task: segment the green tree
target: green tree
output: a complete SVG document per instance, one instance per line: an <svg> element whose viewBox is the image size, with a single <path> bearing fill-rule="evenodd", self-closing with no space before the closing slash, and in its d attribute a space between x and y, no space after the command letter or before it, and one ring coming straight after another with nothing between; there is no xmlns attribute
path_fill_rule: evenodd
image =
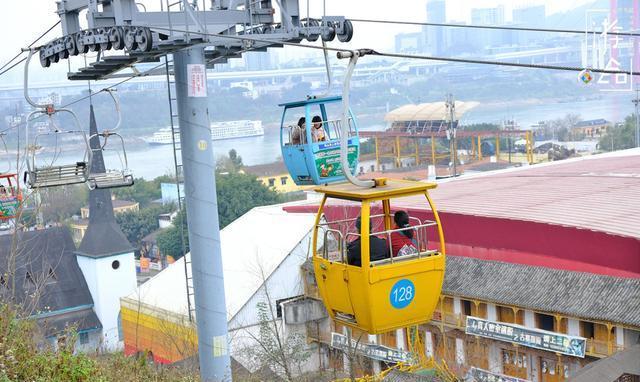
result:
<svg viewBox="0 0 640 382"><path fill-rule="evenodd" d="M243 166L242 157L238 155L235 149L231 149L228 153L228 156L220 156L216 162L216 171L219 173L225 173L238 172Z"/></svg>
<svg viewBox="0 0 640 382"><path fill-rule="evenodd" d="M282 197L276 192L270 189L257 180L255 176L241 173L230 173L226 174L218 174L216 183L218 202L218 210L221 229L254 207L266 205L275 204L282 202Z"/></svg>
<svg viewBox="0 0 640 382"><path fill-rule="evenodd" d="M60 222L73 216L80 213L80 209L88 203L88 190L86 186L82 185L71 185L67 186L45 188L40 190L41 202L40 208L45 222Z"/></svg>
<svg viewBox="0 0 640 382"><path fill-rule="evenodd" d="M255 176L236 172L218 174L216 181L218 204L218 208L220 228L223 228L254 207L279 203L285 201L281 195L270 189L257 180ZM189 246L187 232L188 232L186 215L183 210L174 220L173 225L159 234L157 238L157 243L160 250L164 255L170 255L177 259L183 255L182 251L180 225L185 231L185 244L188 252Z"/></svg>
<svg viewBox="0 0 640 382"><path fill-rule="evenodd" d="M119 199L135 201L139 203L141 207L146 207L154 200L161 198L161 183L175 183L175 177L168 175L164 175L159 177L158 177L151 181L146 180L142 178L136 178L133 186L115 189L113 190L113 194Z"/></svg>
<svg viewBox="0 0 640 382"><path fill-rule="evenodd" d="M181 210L177 215L173 221L173 225L170 227L164 230L158 235L156 240L159 249L162 254L166 256L168 255L173 257L174 259L178 259L184 255L182 248L182 235L184 231L185 249L187 253L189 250L189 244L187 222L185 210Z"/></svg>
<svg viewBox="0 0 640 382"><path fill-rule="evenodd" d="M609 128L604 136L599 141L599 147L601 150L610 151L621 150L636 147L635 136L635 115L630 115L625 118L624 124Z"/></svg>
<svg viewBox="0 0 640 382"><path fill-rule="evenodd" d="M145 236L153 232L159 228L158 215L168 212L173 208L170 206L156 206L144 208L139 211L132 211L116 214L116 221L131 244L137 247L140 247L141 241Z"/></svg>

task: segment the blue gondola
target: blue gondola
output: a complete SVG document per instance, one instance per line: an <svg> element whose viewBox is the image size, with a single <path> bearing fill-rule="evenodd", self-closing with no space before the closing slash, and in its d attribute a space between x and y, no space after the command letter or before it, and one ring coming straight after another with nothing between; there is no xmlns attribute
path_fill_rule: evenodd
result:
<svg viewBox="0 0 640 382"><path fill-rule="evenodd" d="M284 109L281 124L281 132L280 141L283 160L296 185L318 185L344 181L345 177L342 169L340 157L340 135L342 96L322 98L313 98L306 100L280 104ZM348 160L351 173L355 176L358 163L359 148L358 127L357 122L351 110L349 110ZM325 141L316 141L312 132L315 128L312 119L316 116L321 118L321 127L324 131ZM298 122L301 117L305 118L304 128L299 127Z"/></svg>

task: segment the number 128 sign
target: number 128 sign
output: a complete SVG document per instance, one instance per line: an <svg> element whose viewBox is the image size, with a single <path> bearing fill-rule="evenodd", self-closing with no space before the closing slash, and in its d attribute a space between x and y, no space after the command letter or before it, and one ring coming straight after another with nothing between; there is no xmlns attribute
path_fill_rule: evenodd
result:
<svg viewBox="0 0 640 382"><path fill-rule="evenodd" d="M406 307L413 301L415 294L415 287L412 281L405 279L403 279L396 282L391 289L390 294L390 302L393 307L397 309L402 309Z"/></svg>

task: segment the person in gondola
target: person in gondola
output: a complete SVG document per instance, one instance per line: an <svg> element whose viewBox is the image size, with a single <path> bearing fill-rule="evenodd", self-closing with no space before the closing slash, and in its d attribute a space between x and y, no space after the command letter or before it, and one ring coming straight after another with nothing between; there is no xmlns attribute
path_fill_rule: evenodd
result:
<svg viewBox="0 0 640 382"><path fill-rule="evenodd" d="M306 135L305 123L306 121L305 117L301 117L298 122L297 126L293 127L293 129L291 133L291 144L298 145L303 143L305 139Z"/></svg>
<svg viewBox="0 0 640 382"><path fill-rule="evenodd" d="M369 235L369 254L371 262L385 259L390 257L389 248L387 241L374 235ZM361 266L361 238L360 235L357 239L347 244L347 260L349 265ZM359 233L361 233L361 219L359 216L356 221L356 227ZM369 225L371 228L371 219Z"/></svg>
<svg viewBox="0 0 640 382"><path fill-rule="evenodd" d="M414 238L414 230L410 228L409 217L408 212L400 210L395 213L394 216L395 229L408 228L403 230L392 232L391 234L392 256L394 257L412 254L418 252L418 247L417 242Z"/></svg>
<svg viewBox="0 0 640 382"><path fill-rule="evenodd" d="M323 126L322 119L321 117L317 115L313 117L312 122L312 134L313 142L318 142L325 141L327 140L326 133L326 132Z"/></svg>

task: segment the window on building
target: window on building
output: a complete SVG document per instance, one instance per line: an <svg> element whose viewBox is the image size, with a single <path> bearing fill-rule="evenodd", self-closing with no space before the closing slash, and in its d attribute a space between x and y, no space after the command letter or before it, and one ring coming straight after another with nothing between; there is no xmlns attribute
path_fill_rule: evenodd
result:
<svg viewBox="0 0 640 382"><path fill-rule="evenodd" d="M364 173L364 168L365 167L361 166L360 167L359 173L362 174Z"/></svg>
<svg viewBox="0 0 640 382"><path fill-rule="evenodd" d="M287 177L281 177L280 179L281 185L286 185L287 183Z"/></svg>
<svg viewBox="0 0 640 382"><path fill-rule="evenodd" d="M595 334L595 328L594 323L590 322L581 321L580 324L580 332L582 337L587 338L594 338Z"/></svg>
<svg viewBox="0 0 640 382"><path fill-rule="evenodd" d="M275 184L275 178L269 178L268 181L268 185L269 187L273 187Z"/></svg>
<svg viewBox="0 0 640 382"><path fill-rule="evenodd" d="M499 321L507 323L515 323L515 315L512 308L510 307L501 306L497 306L497 317Z"/></svg>
<svg viewBox="0 0 640 382"><path fill-rule="evenodd" d="M461 302L461 308L463 315L468 316L472 315L472 303L471 301L462 299Z"/></svg>
<svg viewBox="0 0 640 382"><path fill-rule="evenodd" d="M89 336L88 332L83 332L79 333L79 341L81 345L84 345L89 343Z"/></svg>
<svg viewBox="0 0 640 382"><path fill-rule="evenodd" d="M281 318L282 316L282 303L295 299L297 299L303 297L303 295L299 295L291 297L276 300L276 314L277 318Z"/></svg>
<svg viewBox="0 0 640 382"><path fill-rule="evenodd" d="M506 349L502 349L502 358L503 370L504 374L518 378L527 378L528 374L527 370L528 368L528 358L526 354Z"/></svg>
<svg viewBox="0 0 640 382"><path fill-rule="evenodd" d="M554 317L552 316L540 313L535 313L535 317L536 325L537 328L550 331L554 331L555 330L554 326Z"/></svg>
<svg viewBox="0 0 640 382"><path fill-rule="evenodd" d="M370 166L370 170L371 172L375 171L375 166L373 165Z"/></svg>
<svg viewBox="0 0 640 382"><path fill-rule="evenodd" d="M473 314L475 317L484 318L488 318L487 311L487 304L485 303L479 303L477 307L473 306Z"/></svg>

